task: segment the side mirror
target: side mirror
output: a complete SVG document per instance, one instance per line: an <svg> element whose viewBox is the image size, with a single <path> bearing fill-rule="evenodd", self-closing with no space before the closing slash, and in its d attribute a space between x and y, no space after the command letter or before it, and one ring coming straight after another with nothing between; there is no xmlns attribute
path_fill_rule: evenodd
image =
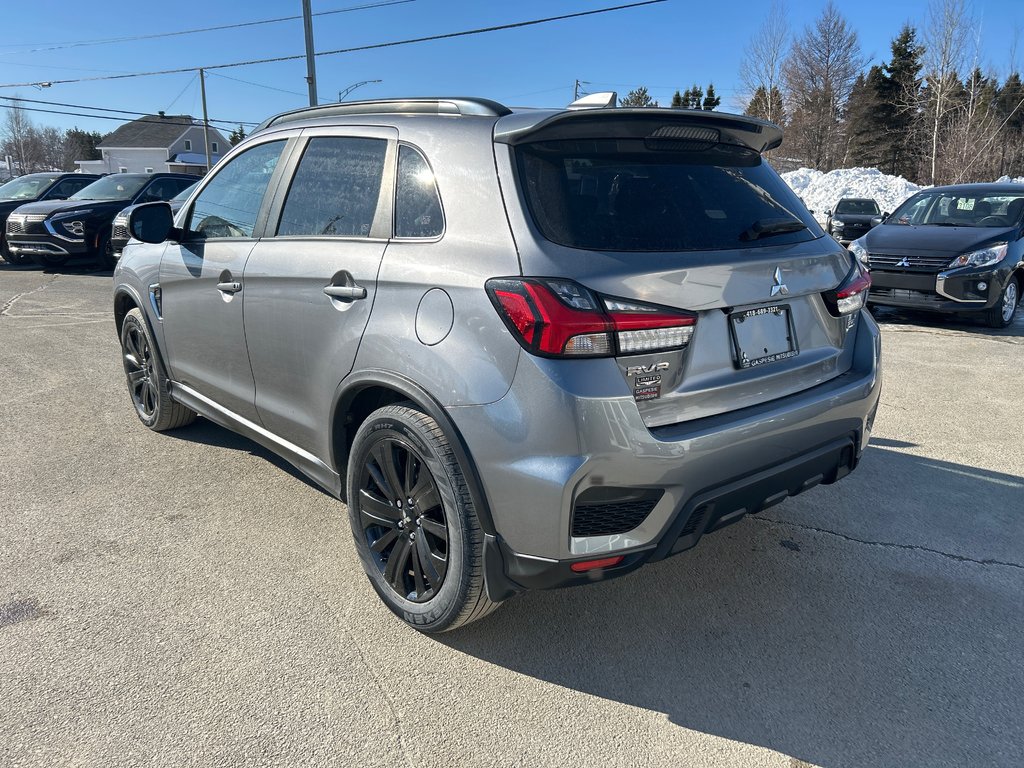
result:
<svg viewBox="0 0 1024 768"><path fill-rule="evenodd" d="M870 222L871 226L874 227L880 224L884 221L888 214L882 214L882 215L871 217Z"/></svg>
<svg viewBox="0 0 1024 768"><path fill-rule="evenodd" d="M827 209L825 212L826 217L827 216L831 216L832 215L832 211L831 209Z"/></svg>
<svg viewBox="0 0 1024 768"><path fill-rule="evenodd" d="M169 240L176 240L180 235L174 226L173 217L170 206L167 202L153 202L132 206L128 212L128 228L131 236L143 242L157 244Z"/></svg>

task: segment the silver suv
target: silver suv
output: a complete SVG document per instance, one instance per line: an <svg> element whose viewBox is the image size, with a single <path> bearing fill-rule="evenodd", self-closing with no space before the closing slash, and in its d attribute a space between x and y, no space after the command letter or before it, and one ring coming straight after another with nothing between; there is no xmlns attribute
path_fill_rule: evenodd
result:
<svg viewBox="0 0 1024 768"><path fill-rule="evenodd" d="M129 214L130 241L114 274L114 308L131 399L142 422L155 431L183 427L200 414L273 450L347 504L356 549L372 585L390 610L421 631L440 632L479 619L518 591L603 581L686 549L711 532L821 483L832 483L854 470L869 439L880 387L878 328L862 308L870 281L853 257L821 228L760 154L781 144L781 130L753 118L701 111L615 108L612 93L558 110L516 109L476 98L409 99L312 107L271 118L220 162L173 219L166 202L135 206Z"/></svg>

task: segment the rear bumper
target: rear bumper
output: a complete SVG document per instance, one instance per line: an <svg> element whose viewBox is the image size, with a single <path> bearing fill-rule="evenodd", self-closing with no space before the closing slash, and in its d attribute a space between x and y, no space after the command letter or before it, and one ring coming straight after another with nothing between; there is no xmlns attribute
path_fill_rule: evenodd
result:
<svg viewBox="0 0 1024 768"><path fill-rule="evenodd" d="M757 406L681 424L647 429L631 396L606 397L591 378L589 392L569 392L538 369L536 359L525 357L508 396L491 405L450 408L449 412L472 451L498 536L493 550L500 550L504 573L515 586L532 588L571 585L612 577L694 545L702 535L821 483L835 482L855 468L869 437L880 389L880 343L877 325L862 313L856 341L853 367L846 373L809 390ZM641 522L630 530L603 536L572 536L575 501L593 489L655 489L661 494ZM620 555L625 559L616 567L580 574L570 571L571 562Z"/></svg>

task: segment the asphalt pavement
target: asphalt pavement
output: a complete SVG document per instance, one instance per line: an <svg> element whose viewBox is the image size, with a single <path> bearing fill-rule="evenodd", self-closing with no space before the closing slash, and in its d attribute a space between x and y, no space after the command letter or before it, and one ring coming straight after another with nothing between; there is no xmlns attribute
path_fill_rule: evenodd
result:
<svg viewBox="0 0 1024 768"><path fill-rule="evenodd" d="M343 507L256 444L202 420L187 429L156 435L137 422L124 383L112 318L110 273L50 273L0 264L0 766L805 766L1021 766L1024 756L1024 311L1013 327L998 334L974 323L879 311L884 339L884 392L872 442L857 472L707 537L692 551L603 585L521 595L478 624L437 638L409 630L380 604L357 563Z"/></svg>

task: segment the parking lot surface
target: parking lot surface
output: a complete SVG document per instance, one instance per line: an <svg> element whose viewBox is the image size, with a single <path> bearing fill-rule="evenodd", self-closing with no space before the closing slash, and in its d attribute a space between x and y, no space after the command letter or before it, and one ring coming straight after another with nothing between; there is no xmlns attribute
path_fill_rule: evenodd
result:
<svg viewBox="0 0 1024 768"><path fill-rule="evenodd" d="M993 332L977 324L882 311L885 382L873 440L858 471L837 485L818 488L702 540L697 549L603 585L520 595L484 621L448 635L428 638L406 627L380 604L357 563L343 506L255 444L202 420L184 430L156 435L138 424L126 392L110 308L111 275L84 271L54 274L0 264L0 766L364 765L369 766L1021 766L1024 760L1024 311L1007 331Z"/></svg>

